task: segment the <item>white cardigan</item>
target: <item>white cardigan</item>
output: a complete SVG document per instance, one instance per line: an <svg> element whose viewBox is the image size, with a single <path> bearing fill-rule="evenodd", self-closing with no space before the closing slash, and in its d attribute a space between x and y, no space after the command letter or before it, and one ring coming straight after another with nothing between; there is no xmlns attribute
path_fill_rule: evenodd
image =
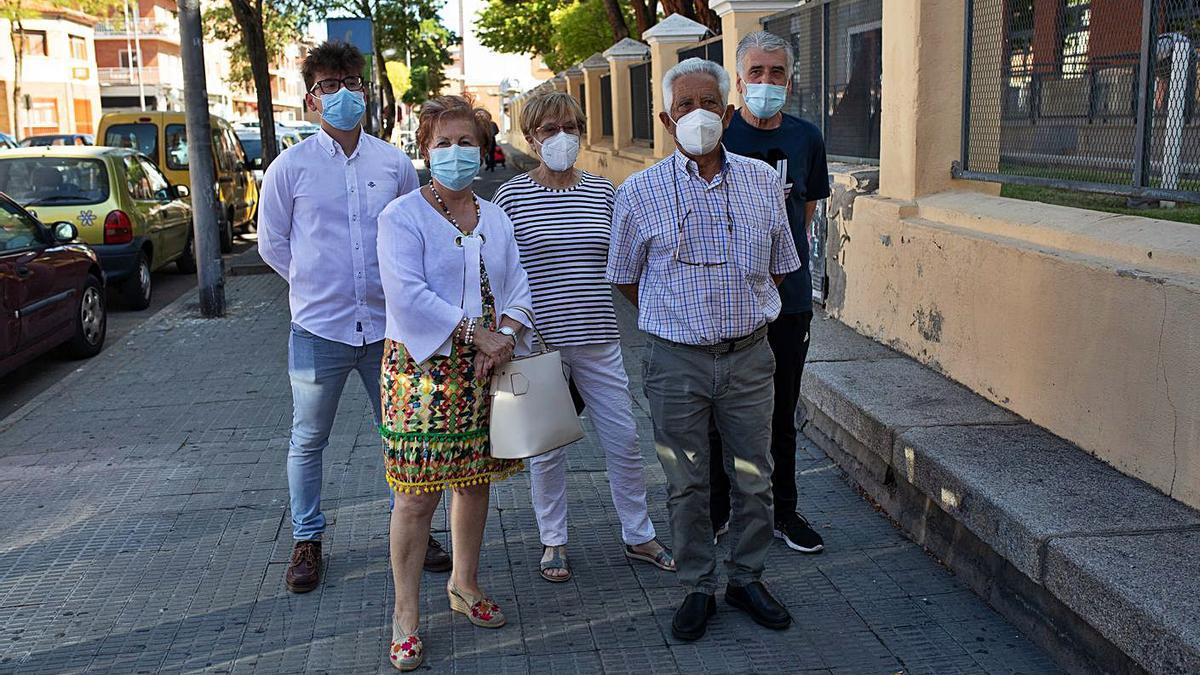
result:
<svg viewBox="0 0 1200 675"><path fill-rule="evenodd" d="M403 344L413 360L421 364L434 355L449 356L453 331L465 316L478 316L478 272L467 268L473 264L471 241L464 242L460 233L417 189L391 202L379 215L377 247L379 266L386 303L386 337ZM480 198L480 221L473 234L483 237L480 252L499 315L511 317L527 327L531 326L530 318L516 308L532 309L532 301L526 274L521 265L511 222L501 208ZM525 331L518 346L523 353L529 349L529 331Z"/></svg>

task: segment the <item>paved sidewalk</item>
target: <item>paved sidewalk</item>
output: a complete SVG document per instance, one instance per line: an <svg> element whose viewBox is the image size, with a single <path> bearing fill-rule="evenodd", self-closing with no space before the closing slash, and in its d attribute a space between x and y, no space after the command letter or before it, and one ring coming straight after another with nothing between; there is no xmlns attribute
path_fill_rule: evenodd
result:
<svg viewBox="0 0 1200 675"><path fill-rule="evenodd" d="M391 672L385 656L392 588L387 563L387 504L378 443L359 384L349 385L326 458L324 505L328 517L325 580L319 591L299 596L286 593L281 580L291 545L284 467L291 406L286 375L286 286L273 275L230 278L228 319L201 321L190 302L175 305L0 428L0 503L9 524L0 540L0 672ZM537 577L538 544L525 473L496 487L483 550L483 586L507 609L511 624L497 632L478 629L448 611L440 575L426 575L423 613L430 670L438 672L785 672L1049 672L1051 661L854 494L829 460L807 442L800 449L801 507L823 533L830 550L819 557L795 554L775 542L766 580L791 607L797 624L787 632L767 632L723 604L707 638L684 645L670 637L669 621L680 596L670 575L623 558L600 451L590 438L570 449L571 551L577 576L571 583L551 585ZM644 401L638 391L638 414L651 491L653 520L667 539L663 474L654 459ZM630 335L628 364L636 364L641 341Z"/></svg>
<svg viewBox="0 0 1200 675"><path fill-rule="evenodd" d="M387 498L378 439L359 383L350 380L325 460L324 507L327 517L324 583L306 596L286 593L282 580L291 545L284 462L292 407L285 366L288 317L285 284L272 274L228 279L229 317L202 321L191 299L173 305L10 418L0 422L0 506L7 518L0 536L0 673L106 672L386 673L392 587L387 558ZM681 597L672 575L624 559L600 451L591 435L569 451L573 582L550 585L537 576L540 551L525 472L495 487L482 555L482 585L505 608L510 624L497 632L478 629L447 609L443 575L425 575L422 613L428 660L423 672L742 673L1012 673L1056 672L1051 661L855 493L832 462L806 440L799 449L800 506L826 539L828 552L806 557L774 543L766 581L787 602L797 621L788 632L768 632L722 603L708 634L700 643L680 643L670 636L670 618ZM655 458L638 372L641 342L625 305L622 317L655 524L668 542L663 474ZM444 511L433 522L446 541ZM488 175L489 187L512 174Z"/></svg>

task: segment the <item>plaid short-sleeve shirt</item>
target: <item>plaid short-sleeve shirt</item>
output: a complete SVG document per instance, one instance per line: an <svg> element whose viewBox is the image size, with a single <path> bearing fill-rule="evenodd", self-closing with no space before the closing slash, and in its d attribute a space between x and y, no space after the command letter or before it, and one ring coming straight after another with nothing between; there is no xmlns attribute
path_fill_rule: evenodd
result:
<svg viewBox="0 0 1200 675"><path fill-rule="evenodd" d="M629 178L616 192L607 276L612 284L639 284L639 328L667 340L688 344L703 345L744 337L778 316L782 302L771 275L783 275L800 268L801 262L788 224L779 174L761 161L725 152L722 171L709 182L700 177L696 163L677 151L672 156Z"/></svg>

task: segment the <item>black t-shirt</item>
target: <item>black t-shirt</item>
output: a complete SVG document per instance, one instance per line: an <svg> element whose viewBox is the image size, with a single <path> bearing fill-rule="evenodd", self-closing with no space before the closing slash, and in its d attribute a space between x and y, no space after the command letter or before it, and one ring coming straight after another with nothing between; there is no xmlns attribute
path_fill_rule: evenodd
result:
<svg viewBox="0 0 1200 675"><path fill-rule="evenodd" d="M812 311L812 282L809 261L808 241L804 226L805 203L826 198L830 195L825 147L820 130L813 124L785 113L779 128L767 130L755 128L744 120L739 109L723 137L724 148L733 153L765 161L785 176L785 203L790 226L803 266L786 277L780 286L783 314L796 314Z"/></svg>

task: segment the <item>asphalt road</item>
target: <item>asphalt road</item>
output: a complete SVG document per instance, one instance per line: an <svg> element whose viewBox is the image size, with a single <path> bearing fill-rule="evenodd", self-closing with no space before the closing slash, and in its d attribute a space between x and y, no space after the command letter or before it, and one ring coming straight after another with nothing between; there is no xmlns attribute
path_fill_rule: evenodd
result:
<svg viewBox="0 0 1200 675"><path fill-rule="evenodd" d="M153 292L151 305L147 310L135 311L127 309L121 302L116 293L110 290L108 301L109 312L105 350L119 349L122 338L161 309L185 293L194 292L196 285L196 275L184 275L175 271L175 266L171 264L153 275ZM0 377L0 420L14 412L38 394L63 377L86 362L67 358L54 350L22 366L6 375ZM242 236L235 239L234 254L226 255L227 267L229 258L255 245L252 234L249 238Z"/></svg>

